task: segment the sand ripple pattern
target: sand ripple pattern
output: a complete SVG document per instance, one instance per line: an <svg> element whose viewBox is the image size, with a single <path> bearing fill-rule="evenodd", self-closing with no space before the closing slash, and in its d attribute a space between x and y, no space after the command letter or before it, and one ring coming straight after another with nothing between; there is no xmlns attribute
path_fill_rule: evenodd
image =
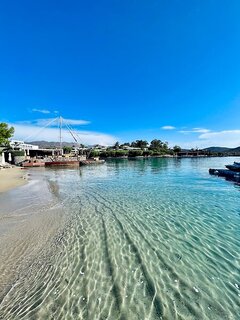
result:
<svg viewBox="0 0 240 320"><path fill-rule="evenodd" d="M2 301L0 307L0 318L5 319L81 319L85 320L116 319L238 319L240 312L240 191L238 187L205 174L206 168L212 166L215 159L196 161L185 159L180 162L173 159L148 160L109 162L101 168L85 168L78 170L46 171L45 175L51 185L56 185L57 195L66 216L65 226L59 230L39 257L14 284Z"/></svg>

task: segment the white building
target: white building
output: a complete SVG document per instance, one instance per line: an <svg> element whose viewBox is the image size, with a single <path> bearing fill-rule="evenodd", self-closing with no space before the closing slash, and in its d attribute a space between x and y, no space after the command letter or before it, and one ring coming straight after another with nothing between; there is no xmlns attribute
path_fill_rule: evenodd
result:
<svg viewBox="0 0 240 320"><path fill-rule="evenodd" d="M105 150L108 148L106 146L102 146L102 145L97 144L93 146L93 149L96 150Z"/></svg>
<svg viewBox="0 0 240 320"><path fill-rule="evenodd" d="M11 140L10 142L10 146L15 150L38 150L39 148L39 146L35 145L28 144L23 141L17 140Z"/></svg>
<svg viewBox="0 0 240 320"><path fill-rule="evenodd" d="M141 148L137 147L133 147L125 145L122 147L122 149L127 150L141 150Z"/></svg>

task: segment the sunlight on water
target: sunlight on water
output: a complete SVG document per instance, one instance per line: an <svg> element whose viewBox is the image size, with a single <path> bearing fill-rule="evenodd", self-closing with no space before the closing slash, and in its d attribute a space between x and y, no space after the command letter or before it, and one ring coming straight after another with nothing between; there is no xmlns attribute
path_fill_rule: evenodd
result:
<svg viewBox="0 0 240 320"><path fill-rule="evenodd" d="M240 305L240 187L222 179L208 175L208 167L222 167L233 158L211 158L209 159L173 159L129 160L110 161L100 166L69 170L63 169L42 171L52 192L64 211L65 222L38 257L12 285L11 289L2 299L0 307L0 319L9 319L145 319L239 319Z"/></svg>

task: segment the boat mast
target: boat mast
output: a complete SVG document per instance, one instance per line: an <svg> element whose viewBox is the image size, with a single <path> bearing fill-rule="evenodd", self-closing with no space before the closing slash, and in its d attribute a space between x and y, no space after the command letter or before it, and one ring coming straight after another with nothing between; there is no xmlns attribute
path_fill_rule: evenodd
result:
<svg viewBox="0 0 240 320"><path fill-rule="evenodd" d="M61 116L59 118L59 122L60 136L60 151L62 148L62 120L63 120Z"/></svg>

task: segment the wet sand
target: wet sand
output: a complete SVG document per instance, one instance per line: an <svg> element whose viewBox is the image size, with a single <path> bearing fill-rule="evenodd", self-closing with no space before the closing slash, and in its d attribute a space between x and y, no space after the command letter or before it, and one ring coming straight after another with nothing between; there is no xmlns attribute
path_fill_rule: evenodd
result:
<svg viewBox="0 0 240 320"><path fill-rule="evenodd" d="M27 183L26 176L26 171L18 167L12 167L14 168L1 169L0 172L0 193L3 192L7 191L19 186L23 185Z"/></svg>
<svg viewBox="0 0 240 320"><path fill-rule="evenodd" d="M40 174L36 175L33 171L31 177L28 183L22 177L24 172L16 168L12 168L0 173L0 179L5 182L1 184L1 191L5 190L7 192L0 192L0 289L0 306L3 302L5 295L13 289L19 279L25 282L31 273L37 274L40 261L42 256L48 251L47 247L53 245L55 237L61 229L62 215L61 205L57 202L51 187ZM14 188L23 184L22 188ZM15 189L7 191L7 187Z"/></svg>

